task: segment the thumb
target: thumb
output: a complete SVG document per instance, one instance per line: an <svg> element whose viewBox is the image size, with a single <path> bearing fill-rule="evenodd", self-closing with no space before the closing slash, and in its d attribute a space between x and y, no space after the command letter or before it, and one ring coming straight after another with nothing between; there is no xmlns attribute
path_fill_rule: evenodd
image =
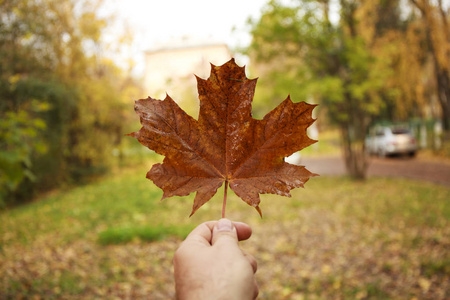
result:
<svg viewBox="0 0 450 300"><path fill-rule="evenodd" d="M219 220L213 229L212 243L210 243L214 246L216 244L233 244L237 245L238 243L237 231L233 224L230 220L224 218Z"/></svg>

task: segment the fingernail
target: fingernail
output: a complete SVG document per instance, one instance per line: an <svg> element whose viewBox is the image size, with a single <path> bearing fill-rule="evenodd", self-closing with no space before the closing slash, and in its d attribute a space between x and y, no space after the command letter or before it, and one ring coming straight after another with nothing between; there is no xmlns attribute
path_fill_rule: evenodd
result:
<svg viewBox="0 0 450 300"><path fill-rule="evenodd" d="M227 219L220 219L218 222L217 226L217 230L220 231L232 231L233 226L231 221Z"/></svg>

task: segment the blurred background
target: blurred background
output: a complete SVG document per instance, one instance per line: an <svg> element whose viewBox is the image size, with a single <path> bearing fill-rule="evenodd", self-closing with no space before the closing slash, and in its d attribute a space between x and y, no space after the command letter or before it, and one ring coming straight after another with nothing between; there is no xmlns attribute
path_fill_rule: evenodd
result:
<svg viewBox="0 0 450 300"><path fill-rule="evenodd" d="M233 195L229 218L250 223L256 234L245 246L259 259L260 299L450 299L450 226L450 0L260 0L215 2L203 0L182 1L94 0L0 0L0 299L96 298L121 299L169 299L174 298L171 260L178 243L200 222L220 217L220 195L214 198L189 220L188 216L194 195L158 202L162 193L144 177L148 168L163 159L125 135L141 127L133 108L135 100L150 96L162 100L168 93L186 112L197 118L198 104L195 76L207 78L212 64L221 65L233 57L239 65L246 65L247 78L259 77L253 104L253 116L260 119L289 95L293 100L319 104L314 113L317 120L308 133L319 142L288 158L289 162L303 165L322 176L309 181L305 190L293 191L293 197L262 196L263 219Z"/></svg>

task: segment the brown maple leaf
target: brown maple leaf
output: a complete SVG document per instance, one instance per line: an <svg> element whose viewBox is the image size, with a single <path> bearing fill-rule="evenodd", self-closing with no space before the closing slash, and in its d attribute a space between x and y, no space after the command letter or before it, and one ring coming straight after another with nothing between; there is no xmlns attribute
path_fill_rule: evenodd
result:
<svg viewBox="0 0 450 300"><path fill-rule="evenodd" d="M228 184L237 195L248 204L256 208L261 215L259 194L271 193L290 197L290 190L297 187L302 187L314 174L302 166L293 165L285 162L284 158L316 142L307 136L306 129L315 121L312 117L312 111L315 106L304 102L293 103L289 97L260 120L252 119L251 106L257 79L247 79L244 67L239 67L233 59L221 66L212 66L210 77L206 80L197 77L200 106L198 121L188 115L167 95L163 101L151 98L136 100L135 109L140 118L142 128L137 132L129 134L139 140L141 144L165 156L163 164L154 164L146 176L164 191L162 199L173 196L184 196L197 191L191 216L216 193L217 189L225 182L225 194L222 215L224 216L227 188Z"/></svg>

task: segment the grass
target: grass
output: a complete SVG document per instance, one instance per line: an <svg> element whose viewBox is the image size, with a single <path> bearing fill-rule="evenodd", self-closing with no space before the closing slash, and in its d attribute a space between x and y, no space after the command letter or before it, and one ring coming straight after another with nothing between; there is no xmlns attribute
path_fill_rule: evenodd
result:
<svg viewBox="0 0 450 300"><path fill-rule="evenodd" d="M310 180L304 189L292 190L292 198L267 195L261 195L262 220L257 212L230 192L226 217L251 224L255 235L243 246L258 258L261 299L325 299L329 298L358 299L400 299L404 296L420 299L448 299L450 259L448 251L450 220L450 189L428 183L398 179L375 178L365 182L356 182L344 177L318 177ZM162 192L145 178L146 167L121 172L99 181L67 191L57 191L35 202L0 213L0 298L123 298L144 299L151 295L153 299L169 299L173 297L172 258L175 250L183 238L197 225L203 221L221 218L222 190L189 219L194 196L169 198L161 202Z"/></svg>
<svg viewBox="0 0 450 300"><path fill-rule="evenodd" d="M98 241L101 245L105 245L120 244L131 242L134 240L138 240L148 242L158 241L163 239L169 236L176 236L182 239L186 238L186 237L193 228L187 227L170 227L160 225L152 227L147 226L143 227L127 227L109 228L99 233L98 237Z"/></svg>
<svg viewBox="0 0 450 300"><path fill-rule="evenodd" d="M63 228L64 234L59 238L68 243L81 238L91 238L107 229L111 230L115 228L139 228L134 230L134 234L140 231L145 232L145 226L163 226L162 221L168 226L182 227L182 225L169 221L173 218L166 218L170 213L171 208L175 203L168 205L160 204L159 200L163 193L153 186L145 177L145 171L137 172L127 171L123 174L92 184L76 188L68 192L57 192L52 195L28 205L11 210L1 215L3 225L0 232L5 239L4 243L13 242L19 242L26 244L34 239L36 231L43 235L52 233ZM189 203L185 200L181 200L185 207ZM4 230L14 228L13 231L4 232ZM185 222L188 229L193 227ZM164 230L167 227L160 227Z"/></svg>
<svg viewBox="0 0 450 300"><path fill-rule="evenodd" d="M430 278L437 274L445 275L450 277L450 258L445 258L447 259L439 260L431 260L427 259L421 263L421 268L423 273L426 277Z"/></svg>
<svg viewBox="0 0 450 300"><path fill-rule="evenodd" d="M319 142L312 145L302 150L301 151L301 155L306 155L304 156L312 157L328 155L341 155L341 147L340 134L338 130L334 129L333 130L321 131L319 138Z"/></svg>

